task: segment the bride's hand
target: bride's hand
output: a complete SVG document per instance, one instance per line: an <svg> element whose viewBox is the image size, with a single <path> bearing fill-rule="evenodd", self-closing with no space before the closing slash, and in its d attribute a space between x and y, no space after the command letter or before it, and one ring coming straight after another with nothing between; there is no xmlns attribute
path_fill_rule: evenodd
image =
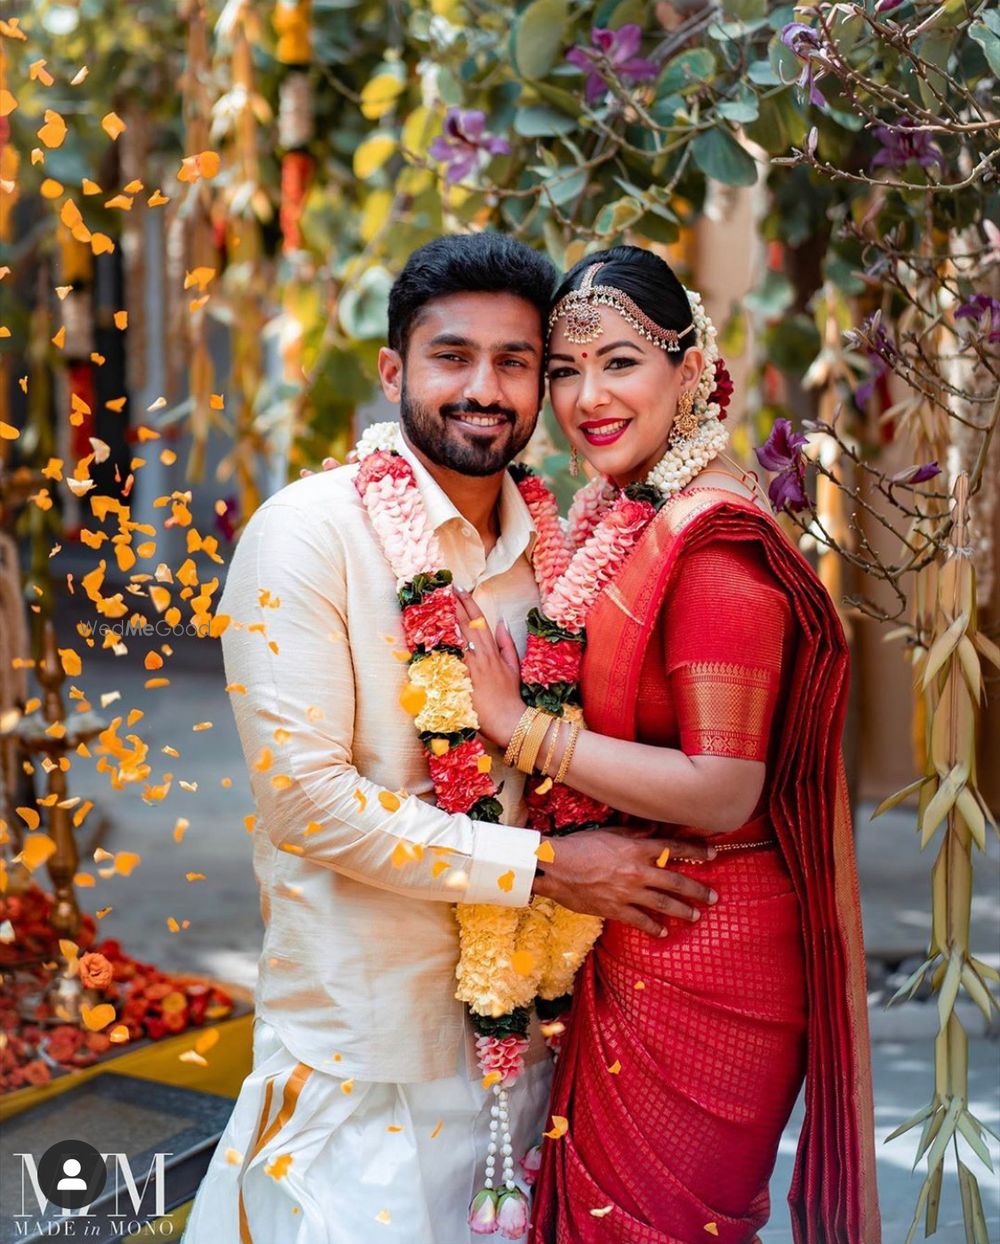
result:
<svg viewBox="0 0 1000 1244"><path fill-rule="evenodd" d="M473 685L473 704L479 720L481 733L500 747L506 747L525 707L520 694L520 664L517 650L506 626L501 620L495 637L478 606L470 595L456 589L458 620L468 645L465 659Z"/></svg>

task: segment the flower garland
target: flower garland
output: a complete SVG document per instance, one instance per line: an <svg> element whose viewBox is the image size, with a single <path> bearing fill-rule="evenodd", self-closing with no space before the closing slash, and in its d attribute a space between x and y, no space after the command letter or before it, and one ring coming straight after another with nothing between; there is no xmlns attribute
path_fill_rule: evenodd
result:
<svg viewBox="0 0 1000 1244"><path fill-rule="evenodd" d="M516 464L509 468L539 533L533 560L543 604L529 614L527 647L521 670L523 701L570 721L583 718L579 682L588 612L619 570L664 502L684 488L729 441L722 424L733 386L716 346L716 331L696 294L689 292L693 321L706 359L693 397L698 427L689 438L675 438L646 479L617 493L603 479L581 490L570 512L568 547L552 493L530 469ZM429 762L439 806L484 820L499 820L500 809L488 759L480 741L449 570L441 570L442 554L427 520L411 468L395 451L399 427L384 423L368 430L359 441L357 488L397 578L405 638L411 653L410 684L402 696L431 755ZM530 1004L535 1001L543 1018L556 1018L566 1007L575 974L604 924L536 897L527 909L459 904L460 951L457 996L469 1005L477 1032L477 1052L484 1079L496 1092L484 1185L469 1207L473 1232L517 1239L528 1223L524 1198L514 1183L506 1090L522 1072ZM546 834L573 832L605 824L611 810L606 805L545 776L526 790L530 826ZM497 1152L503 1157L502 1193L493 1189ZM521 1160L527 1181L531 1183L537 1153Z"/></svg>
<svg viewBox="0 0 1000 1244"><path fill-rule="evenodd" d="M492 762L479 736L451 572L444 568L440 546L430 524L411 466L395 449L399 429L390 423L367 430L356 450L360 465L354 482L396 580L405 642L410 654L408 683L401 696L425 745L438 807L483 821L498 822L502 811L491 770ZM509 1233L526 1217L526 1201L515 1183L507 1091L523 1070L530 1010L536 997L552 1000L567 992L574 974L602 927L598 919L564 910L550 900L535 897L529 907L518 909L482 904L460 904L456 910L460 933L457 996L469 1006L477 1036L477 1054L485 1085L495 1092L484 1188L469 1211L472 1229ZM555 500L539 478L523 469L513 475L539 533L533 560L541 592L552 593L570 559ZM502 1192L494 1190L497 1154L502 1157Z"/></svg>

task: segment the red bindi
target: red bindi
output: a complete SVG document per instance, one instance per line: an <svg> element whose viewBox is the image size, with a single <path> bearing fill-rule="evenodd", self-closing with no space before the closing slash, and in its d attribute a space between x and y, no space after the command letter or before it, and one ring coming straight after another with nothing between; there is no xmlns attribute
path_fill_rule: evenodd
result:
<svg viewBox="0 0 1000 1244"><path fill-rule="evenodd" d="M581 354L582 358L586 358L588 357L588 353L586 351L582 351Z"/></svg>

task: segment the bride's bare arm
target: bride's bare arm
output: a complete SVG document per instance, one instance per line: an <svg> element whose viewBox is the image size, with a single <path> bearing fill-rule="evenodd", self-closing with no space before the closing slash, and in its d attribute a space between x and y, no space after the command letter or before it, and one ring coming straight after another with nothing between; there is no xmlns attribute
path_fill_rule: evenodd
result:
<svg viewBox="0 0 1000 1244"><path fill-rule="evenodd" d="M763 762L705 755L689 757L679 750L617 739L584 730L579 734L565 779L570 786L622 812L645 819L691 827L710 835L738 829L750 818L763 790L766 768ZM560 760L568 743L569 727L562 725L556 744L556 755ZM543 745L546 749L553 739L550 731ZM553 760L549 773L558 771L557 760Z"/></svg>
<svg viewBox="0 0 1000 1244"><path fill-rule="evenodd" d="M689 756L679 750L623 740L585 730L579 734L565 779L570 786L628 815L691 827L709 835L734 830L749 820L763 789L766 767L761 761L704 755ZM505 748L525 708L521 698L518 654L505 627L499 626L495 638L485 624L468 625L482 613L469 595L460 594L462 623L475 647L465 656L474 685L474 703L484 735ZM551 725L538 753L545 757L553 741L552 730L559 730L548 772L557 773L569 739L569 725Z"/></svg>

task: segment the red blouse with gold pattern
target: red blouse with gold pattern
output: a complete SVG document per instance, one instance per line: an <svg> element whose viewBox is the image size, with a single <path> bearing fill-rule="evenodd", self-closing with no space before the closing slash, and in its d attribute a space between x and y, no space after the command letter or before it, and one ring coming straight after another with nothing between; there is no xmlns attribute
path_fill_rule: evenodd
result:
<svg viewBox="0 0 1000 1244"><path fill-rule="evenodd" d="M642 669L637 712L639 742L678 748L688 755L714 755L767 762L771 749L772 727L784 677L790 667L792 626L787 594L779 588L758 547L733 541L711 541L684 553L660 613L659 633L649 644Z"/></svg>

